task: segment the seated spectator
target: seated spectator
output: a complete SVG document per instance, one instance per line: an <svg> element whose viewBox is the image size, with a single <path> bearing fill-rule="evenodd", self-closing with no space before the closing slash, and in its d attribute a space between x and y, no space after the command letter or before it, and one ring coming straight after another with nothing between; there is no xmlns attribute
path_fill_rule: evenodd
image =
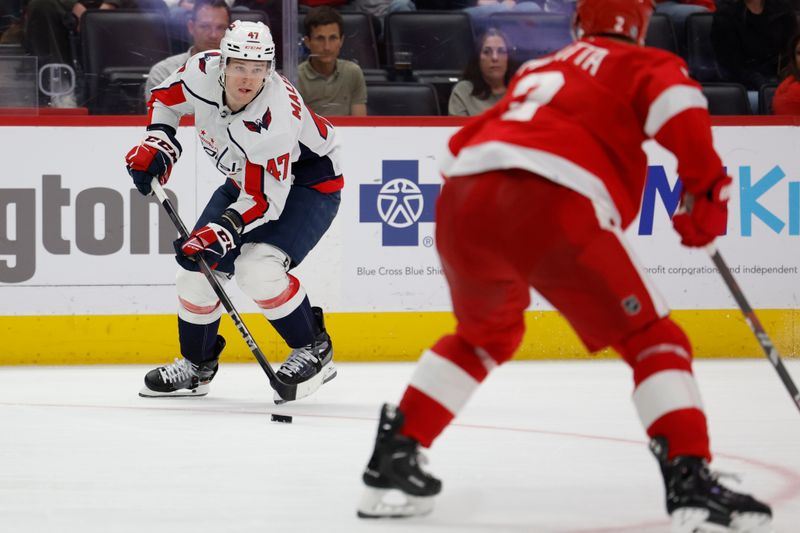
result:
<svg viewBox="0 0 800 533"><path fill-rule="evenodd" d="M465 68L463 79L454 86L448 103L448 115L471 116L480 114L494 105L504 96L510 79L514 73L515 69L511 67L509 59L510 42L504 34L495 28L490 28L479 38L477 50Z"/></svg>
<svg viewBox="0 0 800 533"><path fill-rule="evenodd" d="M788 0L732 0L719 4L713 18L711 33L711 40L724 81L741 83L752 91L756 91L764 84L777 81L779 72L789 63L783 53L791 37L797 32L797 20Z"/></svg>
<svg viewBox="0 0 800 533"><path fill-rule="evenodd" d="M24 37L26 47L30 53L38 57L41 65L53 63L62 63L72 65L74 59L70 49L69 34L70 29L78 30L80 17L89 9L114 9L122 7L122 0L29 0L25 8L25 20Z"/></svg>
<svg viewBox="0 0 800 533"><path fill-rule="evenodd" d="M51 64L65 64L74 69L80 58L74 56L70 39L70 32L78 32L80 25L80 19L87 9L116 9L125 6L121 0L31 0L25 4L23 43L29 53L38 57L39 67ZM66 94L61 94L40 102L55 107L71 108L77 106L77 100L74 91Z"/></svg>
<svg viewBox="0 0 800 533"><path fill-rule="evenodd" d="M714 12L716 8L716 4L714 0L656 0L655 12L667 15L671 21L675 35L679 52L685 57L687 50L687 40L685 28L686 24L686 18L690 15L695 13Z"/></svg>
<svg viewBox="0 0 800 533"><path fill-rule="evenodd" d="M772 105L773 113L777 115L800 115L800 34L796 34L791 40L789 49L790 59L787 70L787 76L778 87L773 98Z"/></svg>
<svg viewBox="0 0 800 533"><path fill-rule="evenodd" d="M473 6L464 8L464 12L468 13L472 22L476 34L484 34L490 25L490 16L496 13L514 12L518 13L529 12L527 13L544 11L535 1L518 0L476 0ZM551 6L557 6L564 2L550 1Z"/></svg>
<svg viewBox="0 0 800 533"><path fill-rule="evenodd" d="M378 38L382 40L383 30L385 23L385 19L388 14L395 12L403 12L416 11L416 3L412 0L354 0L352 4L358 11L368 14L372 19L374 25L377 25L376 32Z"/></svg>
<svg viewBox="0 0 800 533"><path fill-rule="evenodd" d="M299 65L297 87L305 102L314 112L324 116L365 116L367 98L366 85L362 70L356 63L338 58L344 40L342 16L330 6L320 6L309 10L304 19L304 43L310 52L308 59Z"/></svg>
<svg viewBox="0 0 800 533"><path fill-rule="evenodd" d="M187 28L192 40L192 45L186 52L168 57L157 63L151 68L145 85L144 92L145 102L150 99L151 90L159 84L173 72L185 64L187 60L195 54L209 50L219 50L220 42L231 21L230 9L224 0L198 0L194 2L192 13L187 22Z"/></svg>

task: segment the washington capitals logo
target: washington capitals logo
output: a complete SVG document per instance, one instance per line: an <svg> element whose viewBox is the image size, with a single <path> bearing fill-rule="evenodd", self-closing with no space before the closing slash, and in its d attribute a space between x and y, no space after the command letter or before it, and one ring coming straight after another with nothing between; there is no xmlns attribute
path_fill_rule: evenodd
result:
<svg viewBox="0 0 800 533"><path fill-rule="evenodd" d="M200 71L206 74L206 69L207 61L211 58L220 55L219 52L210 52L204 54L199 60L199 67Z"/></svg>
<svg viewBox="0 0 800 533"><path fill-rule="evenodd" d="M254 121L243 121L243 123L247 129L255 133L259 133L263 130L267 131L271 122L271 110L268 108L261 119L257 119Z"/></svg>

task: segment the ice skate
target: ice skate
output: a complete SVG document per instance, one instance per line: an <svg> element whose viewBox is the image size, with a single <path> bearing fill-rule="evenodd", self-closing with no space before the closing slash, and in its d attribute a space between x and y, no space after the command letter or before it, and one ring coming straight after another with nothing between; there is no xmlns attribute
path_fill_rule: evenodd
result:
<svg viewBox="0 0 800 533"><path fill-rule="evenodd" d="M216 341L214 349L214 359L197 365L183 358L176 358L173 363L149 371L144 378L145 386L138 394L143 397L171 397L204 396L208 394L209 384L218 371L218 358L225 346L225 341L223 337L218 335Z"/></svg>
<svg viewBox="0 0 800 533"><path fill-rule="evenodd" d="M384 404L381 413L374 451L362 476L363 481L366 486L357 510L357 515L361 518L400 518L424 515L430 513L433 508L433 497L441 491L441 481L423 471L419 465L425 458L418 452L419 444L416 440L397 434L403 423L403 414L395 406Z"/></svg>
<svg viewBox="0 0 800 533"><path fill-rule="evenodd" d="M300 399L313 393L323 385L334 378L337 373L333 360L333 349L331 340L325 328L322 310L318 307L311 307L318 329L314 342L302 347L292 350L288 358L280 367L277 372L278 377L286 383L298 385L296 399ZM274 403L279 404L287 402L275 392L274 397Z"/></svg>
<svg viewBox="0 0 800 533"><path fill-rule="evenodd" d="M667 462L667 441L662 437L657 437L651 441L650 448L659 461L665 482L667 510L672 520L672 533L772 533L771 508L749 495L735 492L718 483L718 475L710 471L706 462L703 458L689 456L679 456Z"/></svg>

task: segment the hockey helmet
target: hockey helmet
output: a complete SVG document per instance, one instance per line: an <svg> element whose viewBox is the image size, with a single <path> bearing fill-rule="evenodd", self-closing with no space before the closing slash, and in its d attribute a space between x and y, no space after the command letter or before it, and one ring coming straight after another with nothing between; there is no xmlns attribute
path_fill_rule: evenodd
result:
<svg viewBox="0 0 800 533"><path fill-rule="evenodd" d="M242 21L236 20L229 26L220 42L221 61L220 65L223 73L229 59L237 59L257 61L267 61L269 65L266 79L270 78L275 69L275 45L269 28L261 22ZM224 77L220 81L224 83Z"/></svg>
<svg viewBox="0 0 800 533"><path fill-rule="evenodd" d="M578 38L585 36L602 34L619 36L630 39L643 46L649 22L655 7L654 0L577 0L575 16L573 24L575 33Z"/></svg>

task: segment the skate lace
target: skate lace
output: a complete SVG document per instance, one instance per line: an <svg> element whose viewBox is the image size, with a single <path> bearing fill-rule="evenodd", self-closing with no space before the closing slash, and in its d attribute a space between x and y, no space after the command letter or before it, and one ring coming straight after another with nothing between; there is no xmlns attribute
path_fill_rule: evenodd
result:
<svg viewBox="0 0 800 533"><path fill-rule="evenodd" d="M735 482L740 484L743 480L743 476L740 474L731 472L721 471L713 470L715 471L709 471L710 476L713 481L718 482L723 479L729 479Z"/></svg>
<svg viewBox="0 0 800 533"><path fill-rule="evenodd" d="M172 364L159 368L161 376L165 383L176 383L191 378L194 372L193 371L192 365L188 360L181 358L176 358Z"/></svg>
<svg viewBox="0 0 800 533"><path fill-rule="evenodd" d="M299 373L302 368L308 363L315 364L319 362L319 359L315 356L311 346L304 347L293 350L287 360L281 367L281 371L287 374L292 374Z"/></svg>

